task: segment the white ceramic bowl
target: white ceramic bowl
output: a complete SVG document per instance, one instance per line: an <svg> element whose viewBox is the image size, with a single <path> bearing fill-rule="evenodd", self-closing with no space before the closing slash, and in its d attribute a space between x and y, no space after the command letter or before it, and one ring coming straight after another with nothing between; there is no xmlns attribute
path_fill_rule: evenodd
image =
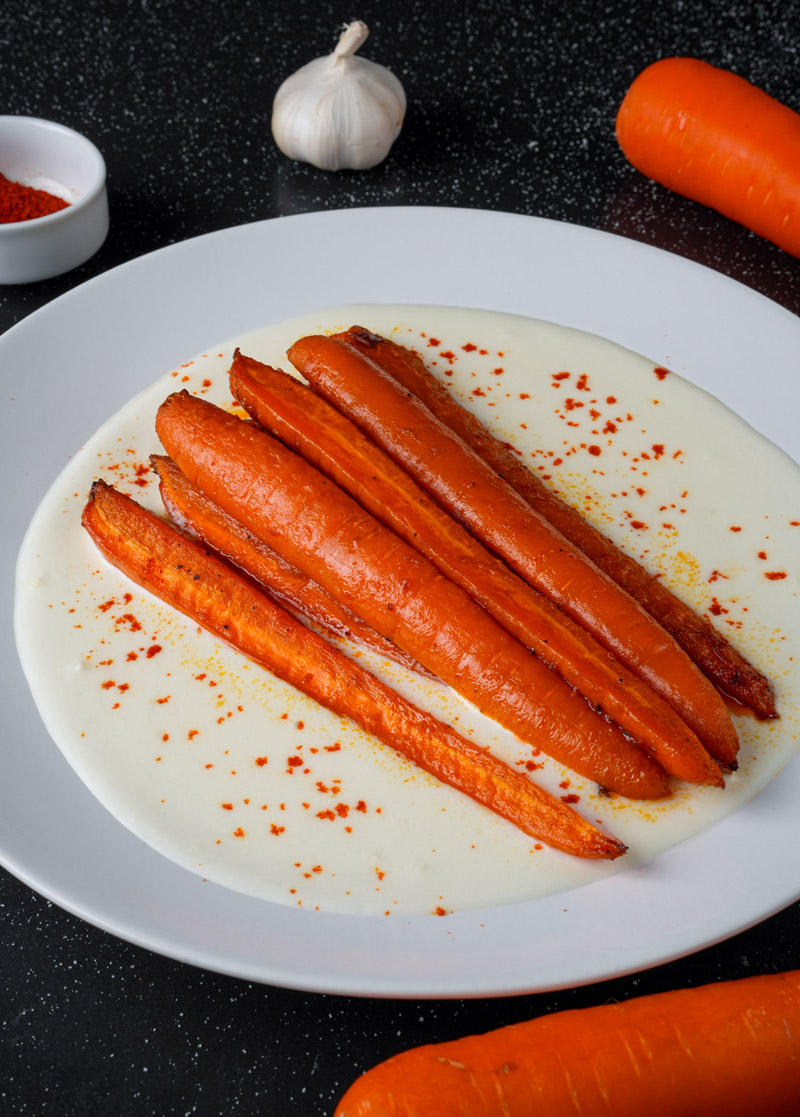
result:
<svg viewBox="0 0 800 1117"><path fill-rule="evenodd" d="M84 136L60 124L32 117L0 115L0 172L8 179L52 193L68 201L69 206L52 214L24 221L0 224L0 283L8 285L42 280L68 271L89 259L100 247L107 236L109 225L105 161L96 146Z"/></svg>

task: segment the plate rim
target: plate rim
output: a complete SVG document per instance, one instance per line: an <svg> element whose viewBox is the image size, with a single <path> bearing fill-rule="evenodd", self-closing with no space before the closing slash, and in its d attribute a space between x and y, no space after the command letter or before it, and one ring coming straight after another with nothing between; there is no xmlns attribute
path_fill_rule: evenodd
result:
<svg viewBox="0 0 800 1117"><path fill-rule="evenodd" d="M157 932L157 921L143 927L141 913L120 908L115 914L74 894L74 887L65 889L35 861L32 850L9 852L7 827L0 827L0 862L28 886L78 917L121 938L174 959L236 977L308 991L348 995L404 998L497 996L529 993L585 984L637 971L678 958L736 934L787 906L800 896L800 879L792 878L790 861L781 862L777 880L767 873L736 919L717 910L689 935L677 928L666 928L661 945L647 948L630 941L620 946L607 942L603 963L577 965L572 972L562 957L550 975L492 972L466 982L455 972L438 976L430 970L415 985L406 971L399 975L378 966L377 971L348 972L345 964L335 976L321 970L272 964L252 953L255 944L244 935L235 950L214 950L170 929L168 915L160 914L164 927ZM762 295L709 268L648 245L596 229L501 211L430 207L366 207L362 209L331 210L271 219L206 234L164 247L85 282L24 319L0 337L0 353L14 354L33 345L38 361L35 383L22 391L35 392L46 380L42 366L52 349L54 326L61 330L77 316L80 329L91 304L123 296L149 282L153 271L180 272L192 266L198 251L202 257L207 248L230 254L233 243L245 245L254 235L258 240L295 239L298 229L303 240L303 227L312 230L321 223L345 242L361 222L389 229L396 238L409 223L425 225L425 236L432 226L452 238L454 231L481 228L481 235L499 236L500 226L516 226L507 243L520 239L534 243L545 256L556 245L571 252L577 242L608 246L607 257L625 264L657 267L686 276L689 287L721 292L722 302L753 304L757 316L772 324L776 321L800 336L800 322L790 312ZM480 913L459 913L442 921L426 917L390 920L379 925L396 924L393 932L377 934L384 946L407 952L409 933L418 951L452 952L456 947L485 950L486 934L479 933L479 924L497 934L497 910ZM561 905L570 925L564 939L569 942L592 918L591 904L587 909L585 892L604 886L612 881L561 894L544 906L542 899L505 908L524 921L533 914L525 909L534 906L540 915L545 907L551 923L561 925L555 908ZM790 782L797 783L798 765L793 761L780 781L773 782L745 812L758 816L761 830L778 816ZM302 928L301 941L311 944L315 936L308 936L307 918L316 921L317 930L332 930L331 920L365 920L373 917L335 916L321 918L319 913L301 913L285 908L301 918L293 926ZM232 893L220 886L204 884L200 910L210 902L222 908L231 904L243 914L248 905L232 901ZM744 839L731 824L743 811L713 829L713 840L707 845L719 855L718 842L724 841L729 851ZM665 857L658 870L674 884L686 851L677 850L674 857ZM125 841L111 843L124 863L146 861L150 871L153 867L150 858L138 859ZM330 307L348 302L431 302L431 299L370 299L362 298L329 301ZM628 880L623 893L635 884L645 893L639 870L610 880ZM98 824L98 813L82 802L80 808L90 816L87 825ZM74 849L87 848L88 833L84 828ZM68 777L69 771L59 773L70 794L75 790ZM25 823L24 811L12 810L15 824ZM507 947L521 948L515 936L506 934ZM642 348L604 332L615 341L642 352ZM752 841L751 825L738 828ZM183 359L202 350L204 342L199 343ZM178 332L185 330L193 316L181 322ZM132 323L126 319L124 335L130 336ZM10 685L15 683L14 671L5 672ZM19 436L12 447L4 447L4 453L18 449ZM233 326L224 336L246 331ZM183 902L196 887L180 892ZM122 316L132 314L129 298ZM411 240L415 243L422 236L418 228ZM499 285L495 297L502 298L503 283ZM381 290L394 290L391 279ZM284 930L285 919L272 920ZM577 323L564 321L565 325L588 328ZM12 559L15 564L18 545L13 547ZM108 391L102 394L102 407L109 396ZM127 388L122 404L133 392ZM438 300L453 306L453 300ZM156 873L159 880L166 874ZM252 901L261 906L267 902ZM239 249L234 245L233 257Z"/></svg>

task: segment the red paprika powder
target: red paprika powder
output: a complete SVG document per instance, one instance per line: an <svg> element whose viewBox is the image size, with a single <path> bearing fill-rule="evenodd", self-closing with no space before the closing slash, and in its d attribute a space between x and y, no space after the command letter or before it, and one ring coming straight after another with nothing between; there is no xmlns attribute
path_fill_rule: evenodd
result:
<svg viewBox="0 0 800 1117"><path fill-rule="evenodd" d="M0 223L11 223L29 220L53 213L67 207L70 203L44 190L34 188L13 181L0 174Z"/></svg>

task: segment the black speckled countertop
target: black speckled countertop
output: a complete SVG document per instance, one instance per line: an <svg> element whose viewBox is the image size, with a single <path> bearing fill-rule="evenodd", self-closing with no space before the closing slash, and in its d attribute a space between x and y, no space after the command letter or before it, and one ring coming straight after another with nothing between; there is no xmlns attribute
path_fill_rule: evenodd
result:
<svg viewBox="0 0 800 1117"><path fill-rule="evenodd" d="M415 0L366 0L358 11L333 1L216 4L210 0L30 0L7 10L0 33L0 103L3 112L55 119L88 135L101 148L108 165L112 232L95 258L67 275L37 284L0 288L1 331L80 283L150 250L210 231L271 217L352 206L429 205L495 209L556 219L620 233L709 265L800 314L800 262L715 214L646 181L625 162L614 141L614 113L630 81L650 60L685 53L733 69L798 109L800 3L795 0L707 4L684 0L558 0L441 0L434 6ZM800 904L726 942L639 975L547 994L490 1000L425 1002L347 999L252 985L156 956L81 922L0 871L0 1112L12 1114L327 1114L358 1072L405 1047L496 1027L541 1013L710 981L800 966ZM393 68L405 84L410 106L403 132L386 163L368 172L330 175L284 159L270 140L271 99L280 81L302 63L331 49L339 24L360 17L372 28L368 56Z"/></svg>

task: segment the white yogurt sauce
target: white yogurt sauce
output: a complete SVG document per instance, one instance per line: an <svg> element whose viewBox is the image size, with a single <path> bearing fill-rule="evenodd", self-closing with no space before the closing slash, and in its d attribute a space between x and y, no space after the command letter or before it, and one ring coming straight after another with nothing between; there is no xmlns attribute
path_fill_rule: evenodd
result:
<svg viewBox="0 0 800 1117"><path fill-rule="evenodd" d="M710 395L607 340L549 323L490 312L438 307L356 306L322 311L228 341L162 377L109 421L70 462L37 511L19 557L16 620L18 648L35 700L54 740L85 783L123 825L186 869L241 891L284 904L374 916L444 912L503 904L566 890L642 865L739 808L779 772L798 746L798 701L794 670L800 650L800 472L794 463ZM285 349L303 334L339 330L356 323L417 348L456 394L587 516L712 619L775 682L781 718L770 723L735 714L742 746L740 767L723 790L677 786L670 801L644 805L598 795L593 785L552 762L533 775L556 794L578 795L577 809L627 842L630 852L611 865L573 858L536 845L510 825L433 779L349 723L325 711L125 580L100 556L79 523L92 480L101 476L155 510L162 511L148 456L161 451L153 427L156 409L168 393L181 387L231 407L227 376L233 349L288 370ZM446 689L350 646L352 653L404 693L518 766L532 759L531 750Z"/></svg>

